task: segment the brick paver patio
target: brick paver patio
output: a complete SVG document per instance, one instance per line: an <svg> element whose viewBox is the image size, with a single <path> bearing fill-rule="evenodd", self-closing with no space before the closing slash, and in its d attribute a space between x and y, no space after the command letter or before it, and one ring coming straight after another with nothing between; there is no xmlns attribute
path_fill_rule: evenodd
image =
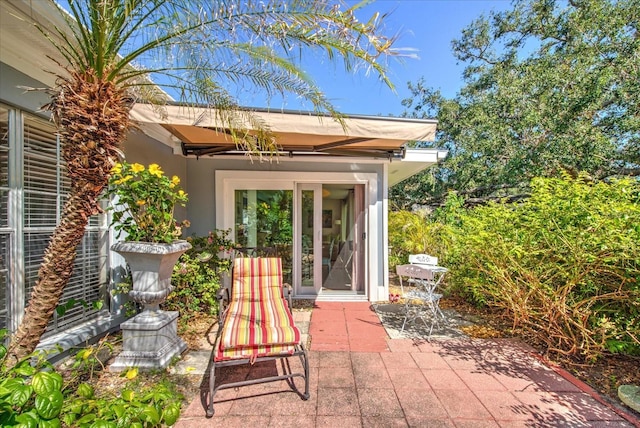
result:
<svg viewBox="0 0 640 428"><path fill-rule="evenodd" d="M240 427L248 426L283 427L503 427L640 427L640 419L622 409L609 404L571 376L548 366L530 348L518 341L503 339L454 339L425 341L409 339L389 339L376 314L363 302L337 303L319 302L313 311L308 329L311 339L310 362L311 399L304 401L285 381L220 391L215 398L216 413L212 419L205 419L200 397L194 400L178 422L176 427ZM251 366L229 368L223 376L234 377L260 376L282 371L282 366L273 361ZM296 322L305 323L307 314L296 313ZM291 358L294 371L300 363ZM296 380L297 387L302 390L302 381Z"/></svg>

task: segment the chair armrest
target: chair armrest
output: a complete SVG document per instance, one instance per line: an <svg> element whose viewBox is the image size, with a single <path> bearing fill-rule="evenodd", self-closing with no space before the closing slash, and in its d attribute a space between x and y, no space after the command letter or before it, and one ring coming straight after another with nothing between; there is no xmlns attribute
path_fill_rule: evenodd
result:
<svg viewBox="0 0 640 428"><path fill-rule="evenodd" d="M218 302L219 309L218 314L222 314L228 305L230 301L230 292L228 288L223 286L217 291L216 295L216 299Z"/></svg>

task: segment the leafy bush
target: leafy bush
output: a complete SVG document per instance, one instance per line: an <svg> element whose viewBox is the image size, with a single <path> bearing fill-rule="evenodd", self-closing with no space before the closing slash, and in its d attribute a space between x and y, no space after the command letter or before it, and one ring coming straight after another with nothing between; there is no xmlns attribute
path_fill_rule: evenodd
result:
<svg viewBox="0 0 640 428"><path fill-rule="evenodd" d="M143 386L136 380L137 370L133 369L125 373L129 380L117 396L96 392L91 384L80 381L88 373L93 374L93 364L92 359L104 344L84 349L76 355L71 375L65 379L46 359L46 354L38 351L29 355L9 369L5 363L7 348L0 344L0 427L59 427L63 424L67 426L91 427L157 427L174 425L179 416L183 397L168 382L160 382L151 386ZM7 330L0 330L0 343L6 336Z"/></svg>
<svg viewBox="0 0 640 428"><path fill-rule="evenodd" d="M475 299L508 310L515 324L523 326L534 333L552 351L569 355L579 355L587 359L595 358L605 349L636 354L640 349L640 322L640 288L637 281L640 273L640 210L637 184L630 180L621 180L610 183L591 183L582 177L578 179L537 179L532 182L532 193L529 200L516 206L493 204L470 211L463 219L464 224L459 230L460 251L464 247L464 259L460 253L456 256L465 266L457 280L463 281Z"/></svg>
<svg viewBox="0 0 640 428"><path fill-rule="evenodd" d="M425 213L417 213L405 211L398 211L389 213L389 244L390 248L389 263L392 270L399 264L403 264L408 262L408 255L413 254L424 253L437 256L443 253L445 242L440 238L446 226L439 222L434 221Z"/></svg>
<svg viewBox="0 0 640 428"><path fill-rule="evenodd" d="M176 392L174 386L167 382L161 382L155 385L143 388L133 382L122 390L118 396L99 396L88 383L81 383L65 403L62 418L65 424L69 426L97 426L113 428L128 427L152 427L169 426L174 425L180 415L182 396Z"/></svg>
<svg viewBox="0 0 640 428"><path fill-rule="evenodd" d="M187 239L193 247L182 255L174 268L172 276L172 283L174 289L163 304L163 309L180 311L181 318L186 320L196 313L200 313L214 315L217 309L216 293L220 287L221 275L229 270L231 263L230 253L235 247L234 243L228 239L229 231L216 230L203 237L193 236Z"/></svg>
<svg viewBox="0 0 640 428"><path fill-rule="evenodd" d="M121 340L116 339L112 336L106 335L100 339L97 343L86 347L77 352L73 358L73 362L71 366L73 375L68 379L68 383L72 385L79 382L93 379L98 374L102 372L105 368L105 362L110 358L113 353L115 343Z"/></svg>
<svg viewBox="0 0 640 428"><path fill-rule="evenodd" d="M511 318L514 325L546 345L550 351L591 360L597 358L604 350L634 354L640 354L640 270L640 211L638 182L626 179L607 183L590 181L584 175L574 179L533 179L530 199L517 204L490 204L465 211L454 203L436 217L446 228L427 227L430 240L442 243L438 256L451 270L447 280L450 285L473 301L503 309Z"/></svg>
<svg viewBox="0 0 640 428"><path fill-rule="evenodd" d="M21 360L11 368L7 368L5 361L7 354L7 348L0 344L0 361L1 365L0 374L0 426L6 427L23 426L60 427L60 416L64 401L63 392L63 379L47 361L43 352L37 352L29 355ZM0 330L0 343L6 338L7 330Z"/></svg>

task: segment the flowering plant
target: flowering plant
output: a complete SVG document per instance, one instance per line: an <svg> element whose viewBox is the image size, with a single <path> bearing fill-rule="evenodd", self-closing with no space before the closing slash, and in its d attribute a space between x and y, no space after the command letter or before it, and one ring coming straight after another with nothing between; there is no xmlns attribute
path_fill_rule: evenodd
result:
<svg viewBox="0 0 640 428"><path fill-rule="evenodd" d="M128 240L133 241L165 243L171 243L181 236L182 227L189 227L188 220L178 223L174 220L174 209L175 205L185 206L188 199L187 194L179 186L180 180L178 176L166 177L158 164L152 164L146 169L144 165L137 163L131 164L124 162L117 164L112 168L108 195L117 197L117 203L113 208L113 224L118 233L125 232Z"/></svg>

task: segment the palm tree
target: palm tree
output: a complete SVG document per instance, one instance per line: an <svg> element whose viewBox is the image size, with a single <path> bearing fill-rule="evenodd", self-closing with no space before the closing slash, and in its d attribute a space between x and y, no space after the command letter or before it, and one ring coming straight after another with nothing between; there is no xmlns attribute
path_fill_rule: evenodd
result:
<svg viewBox="0 0 640 428"><path fill-rule="evenodd" d="M21 323L11 340L9 364L33 351L45 329L72 273L77 247L83 236L89 217L99 211L98 200L108 182L111 168L121 155L120 147L132 125L128 116L133 103L145 101L161 105L170 100L169 93L183 102L211 107L218 121L228 128L236 142L246 150L258 153L273 152L277 147L267 128L248 112L240 109L230 89L246 86L257 88L268 96L292 94L309 101L316 111L328 112L340 121L339 114L299 64L302 53L314 49L330 60L341 59L346 70L352 71L363 66L392 88L381 59L399 54L392 46L396 37L384 37L380 27L385 17L376 14L367 22L358 21L354 13L362 4L343 10L322 0L276 0L263 2L248 0L68 0L68 11L60 8L54 0L50 0L67 23L65 27L50 29L34 24L53 44L65 59L49 106L63 142L63 157L72 185L60 222L53 234L39 271L38 279ZM249 140L242 122L262 131Z"/></svg>

